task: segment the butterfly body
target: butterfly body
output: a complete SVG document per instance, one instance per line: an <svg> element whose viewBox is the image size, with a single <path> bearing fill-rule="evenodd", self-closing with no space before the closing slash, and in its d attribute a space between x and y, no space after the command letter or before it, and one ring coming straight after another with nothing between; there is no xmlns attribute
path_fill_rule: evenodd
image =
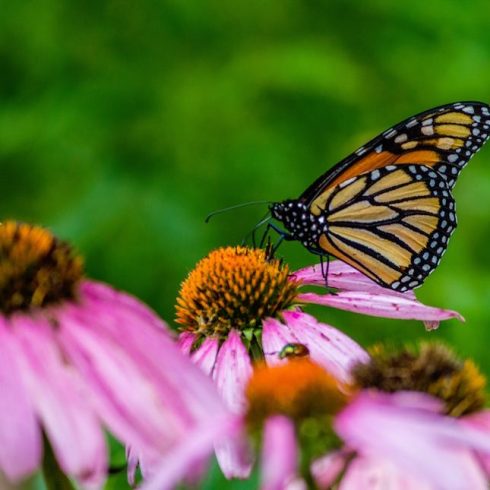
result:
<svg viewBox="0 0 490 490"><path fill-rule="evenodd" d="M300 241L309 251L321 255L331 255L351 265L381 285L399 291L404 291L420 286L428 275L436 268L446 248L450 237L456 226L455 204L451 192L461 169L488 138L490 130L490 107L484 103L464 102L437 107L408 119L381 134L349 156L319 178L297 199L273 204L270 209L273 218L282 222L287 231L286 238Z"/></svg>
<svg viewBox="0 0 490 490"><path fill-rule="evenodd" d="M288 239L300 241L307 249L314 253L324 253L318 247L318 242L322 233L327 232L327 224L324 216L316 216L312 213L307 205L298 200L291 200L275 203L270 208L273 217L277 220L282 222L289 233Z"/></svg>

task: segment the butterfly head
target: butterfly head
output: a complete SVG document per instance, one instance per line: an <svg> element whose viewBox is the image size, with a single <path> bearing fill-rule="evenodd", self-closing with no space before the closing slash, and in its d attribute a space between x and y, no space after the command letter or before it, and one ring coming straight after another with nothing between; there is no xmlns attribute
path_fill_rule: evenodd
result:
<svg viewBox="0 0 490 490"><path fill-rule="evenodd" d="M327 226L324 222L324 218L313 215L306 204L298 200L286 200L278 203L273 203L270 207L270 211L273 218L281 222L290 234L291 238L302 242L306 247L311 248L316 246L319 236Z"/></svg>
<svg viewBox="0 0 490 490"><path fill-rule="evenodd" d="M289 224L297 221L298 214L306 213L305 205L298 201L290 199L281 202L270 204L270 211L273 218L281 222L291 231Z"/></svg>

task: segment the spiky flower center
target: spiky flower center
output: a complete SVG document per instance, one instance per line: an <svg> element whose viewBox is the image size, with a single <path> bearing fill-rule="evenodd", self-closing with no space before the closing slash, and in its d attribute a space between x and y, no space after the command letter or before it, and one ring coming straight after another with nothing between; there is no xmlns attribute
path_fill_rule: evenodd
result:
<svg viewBox="0 0 490 490"><path fill-rule="evenodd" d="M8 314L15 311L44 306L75 297L77 284L83 275L83 263L80 257L75 255L69 245L56 239L48 230L41 227L10 221L0 224L0 308L3 313Z"/></svg>
<svg viewBox="0 0 490 490"><path fill-rule="evenodd" d="M329 415L335 415L347 402L346 396L340 389L338 381L322 368L307 358L296 358L291 361L277 366L269 367L263 364L257 366L246 388L246 395L248 402L247 422L250 427L261 427L268 417L274 415L284 415L298 422L313 417Z"/></svg>
<svg viewBox="0 0 490 490"><path fill-rule="evenodd" d="M246 390L248 408L246 416L247 427L252 438L260 442L264 423L270 416L281 415L288 417L294 423L301 454L302 472L306 478L309 473L309 468L312 461L331 450L340 447L340 442L332 427L333 417L347 404L347 397L340 389L338 382L323 369L305 357L296 357L285 364L269 367L263 364L256 367Z"/></svg>
<svg viewBox="0 0 490 490"><path fill-rule="evenodd" d="M353 368L352 373L355 384L360 388L374 388L387 392L406 390L425 392L439 398L444 402L446 414L457 417L481 410L485 404L484 390L486 381L473 362L469 360L463 361L459 360L449 348L439 343L425 343L418 350L406 348L394 353L379 345L372 349L370 362L366 364L359 364Z"/></svg>
<svg viewBox="0 0 490 490"><path fill-rule="evenodd" d="M242 330L259 327L263 318L276 316L283 310L291 306L297 294L297 283L289 279L289 268L276 259L269 259L264 250L241 247L229 247L216 250L200 261L182 284L177 302L177 321L184 329L204 337L212 335L224 338L232 328Z"/></svg>

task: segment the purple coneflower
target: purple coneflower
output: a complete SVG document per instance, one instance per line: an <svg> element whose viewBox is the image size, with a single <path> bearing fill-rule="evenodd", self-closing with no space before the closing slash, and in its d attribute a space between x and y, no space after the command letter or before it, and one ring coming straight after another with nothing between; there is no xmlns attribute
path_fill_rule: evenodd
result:
<svg viewBox="0 0 490 490"><path fill-rule="evenodd" d="M336 289L335 293L320 294L300 291L304 285L326 286L320 266L312 267L291 274L288 266L279 260L269 258L264 250L239 247L228 247L215 250L200 261L181 286L177 307L177 319L182 331L179 339L181 347L206 373L213 377L225 401L235 413L242 413L245 408L244 388L252 373L252 363L263 358L270 364L285 362L289 350L302 349L316 362L342 381L349 381L349 372L353 363L368 360L368 355L356 342L332 326L322 323L303 311L303 305L313 303L380 317L423 320L429 328L436 328L440 320L456 317L461 319L459 313L426 306L417 301L413 292L399 293L381 287L349 266L338 261L329 265L328 287ZM246 447L231 440L217 446L217 458L226 477L247 477L250 471L251 461ZM285 347L284 355L279 355Z"/></svg>
<svg viewBox="0 0 490 490"><path fill-rule="evenodd" d="M307 357L293 358L284 364L272 366L260 364L254 370L246 389L247 408L242 418L243 430L261 452L261 490L290 490L298 488L356 490L361 488L420 489L435 490L486 489L489 480L490 436L488 411L484 410L483 378L471 361L461 362L447 349L438 345L425 345L418 352L403 350L391 355L378 348L369 362L356 365L353 369L351 384L342 386L337 379ZM144 485L143 490L163 490L172 487L178 476L174 472L171 483L165 479L173 465L174 459L165 458L155 478ZM181 447L178 456L180 478L198 457L203 458L203 448L188 442L186 448Z"/></svg>
<svg viewBox="0 0 490 490"><path fill-rule="evenodd" d="M48 473L56 466L86 487L101 489L107 473L107 450L103 428L107 428L121 441L146 454L162 454L200 424L209 426L212 422L199 405L208 404L213 407L213 421L219 422L224 409L212 382L180 353L167 333L167 327L150 309L134 298L107 285L83 278L83 262L66 243L60 241L44 228L13 222L0 224L0 400L0 470L12 483L21 480L43 466ZM52 460L52 465L46 468L46 459Z"/></svg>
<svg viewBox="0 0 490 490"><path fill-rule="evenodd" d="M343 471L342 489L360 488L374 481L381 487L398 489L413 488L436 489L487 488L490 474L488 464L490 456L490 412L485 409L485 379L471 360L460 361L448 347L436 343L425 343L418 349L405 349L391 351L379 346L373 349L369 362L356 364L352 370L352 385L358 394L344 411L335 420L335 428L346 444L340 451L331 453L313 465L313 472L323 484L319 488L328 488Z"/></svg>

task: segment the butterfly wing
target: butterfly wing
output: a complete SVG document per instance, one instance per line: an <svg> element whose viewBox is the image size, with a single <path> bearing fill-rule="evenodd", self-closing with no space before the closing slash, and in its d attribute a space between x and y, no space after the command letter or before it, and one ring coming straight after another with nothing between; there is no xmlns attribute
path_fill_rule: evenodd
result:
<svg viewBox="0 0 490 490"><path fill-rule="evenodd" d="M328 230L319 237L318 245L321 250L330 254L349 264L383 286L402 291L420 286L428 275L435 269L446 249L449 238L456 226L455 205L446 179L427 165L390 165L350 179L323 193L323 201L312 208L312 214L324 216Z"/></svg>
<svg viewBox="0 0 490 490"><path fill-rule="evenodd" d="M353 177L391 165L423 165L431 168L439 173L451 189L454 185L460 171L488 139L490 130L490 105L478 102L459 102L438 107L424 112L410 118L389 129L375 138L339 163L319 178L300 196L299 201L310 205L324 192Z"/></svg>

